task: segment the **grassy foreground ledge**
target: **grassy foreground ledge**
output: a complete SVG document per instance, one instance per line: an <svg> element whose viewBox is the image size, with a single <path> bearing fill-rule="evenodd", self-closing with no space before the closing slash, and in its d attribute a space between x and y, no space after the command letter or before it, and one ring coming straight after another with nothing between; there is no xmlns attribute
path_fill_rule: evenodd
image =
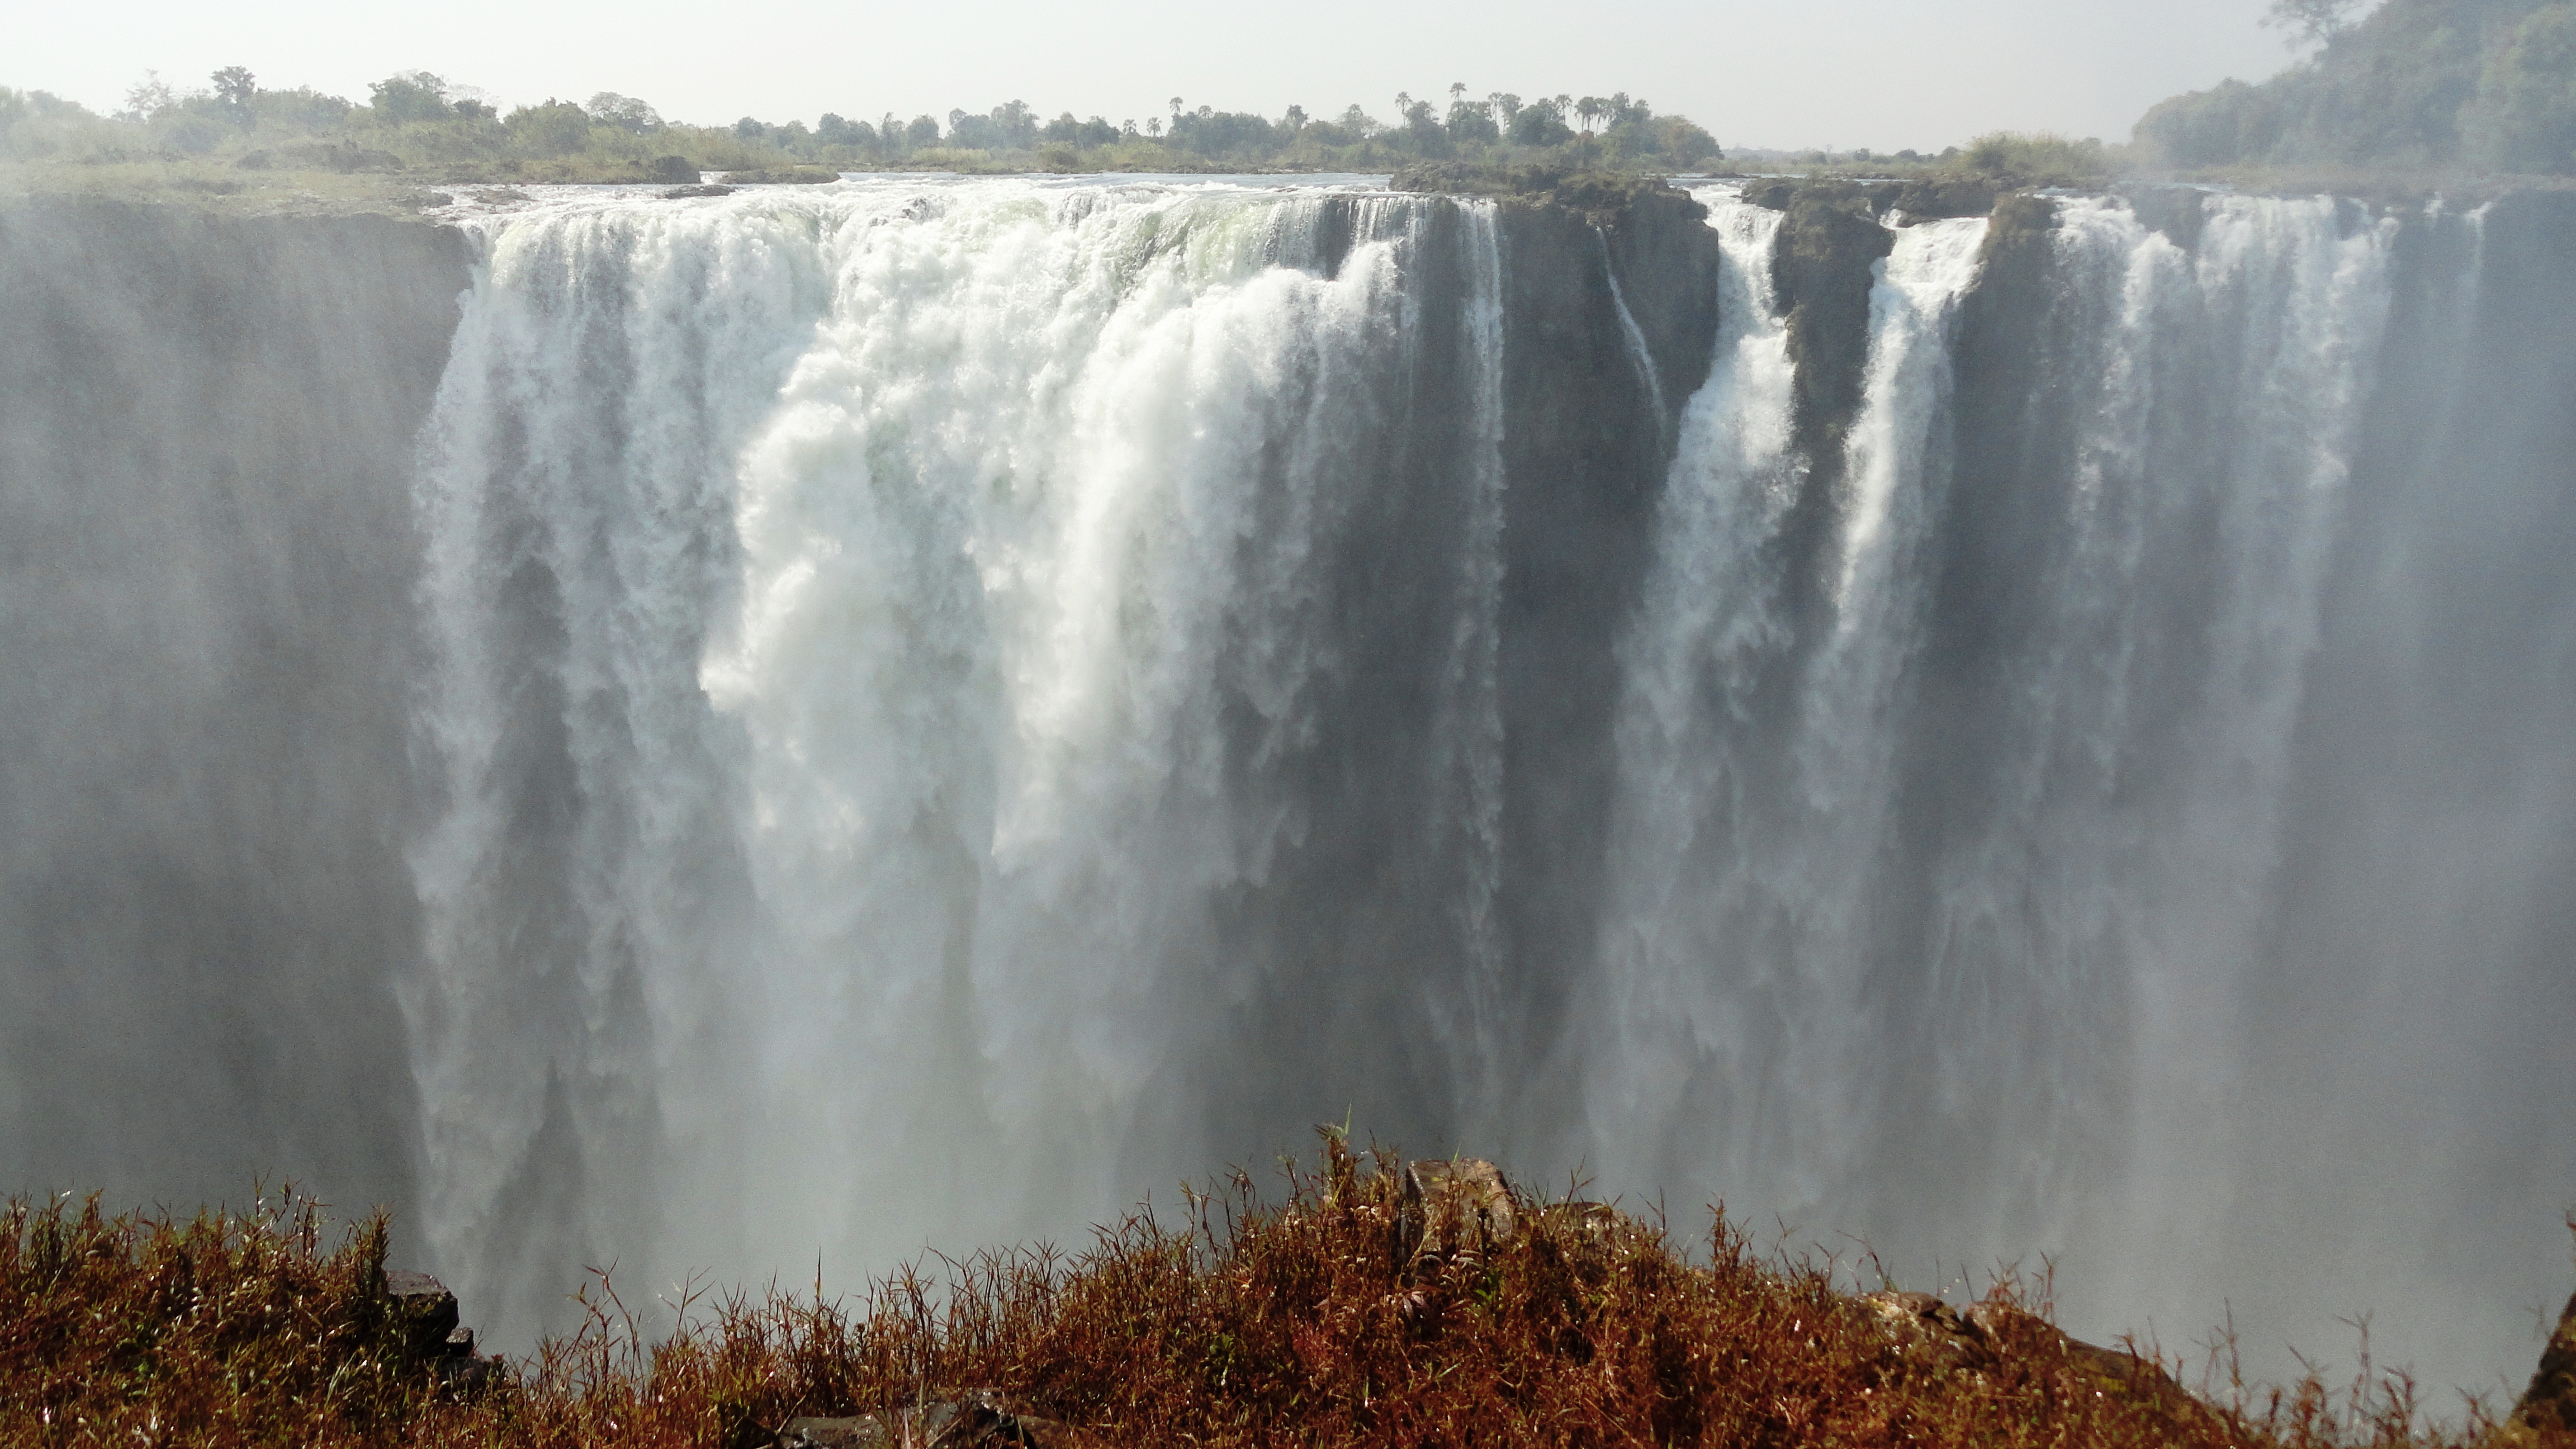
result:
<svg viewBox="0 0 2576 1449"><path fill-rule="evenodd" d="M2426 1429L2404 1379L2188 1394L2154 1361L2069 1341L2008 1283L1963 1314L1920 1295L1846 1293L1816 1264L1762 1259L1721 1214L1700 1262L1686 1260L1660 1227L1595 1203L1543 1203L1512 1192L1483 1164L1402 1164L1327 1136L1317 1171L1292 1171L1287 1197L1266 1203L1240 1173L1173 1225L1140 1211L1077 1256L1014 1249L953 1265L944 1284L903 1272L851 1305L735 1295L651 1343L603 1296L586 1328L483 1375L458 1374L387 1276L381 1213L325 1244L320 1209L290 1196L235 1215L105 1217L93 1202L12 1203L0 1217L0 1443L11 1445L895 1445L1705 1446L2050 1445L2300 1446L2576 1445L2554 1412Z"/></svg>

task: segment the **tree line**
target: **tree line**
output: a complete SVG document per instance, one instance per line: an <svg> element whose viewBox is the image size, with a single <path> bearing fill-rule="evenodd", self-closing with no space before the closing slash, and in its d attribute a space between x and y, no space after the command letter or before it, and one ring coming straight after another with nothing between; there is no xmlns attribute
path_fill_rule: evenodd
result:
<svg viewBox="0 0 2576 1449"><path fill-rule="evenodd" d="M501 110L473 89L420 70L374 82L364 103L301 88L264 88L245 66L214 71L206 87L181 90L150 74L106 117L42 91L0 90L0 152L19 160L76 162L196 159L246 168L305 167L435 174L461 180L694 180L698 172L874 169L1212 171L1387 170L1419 159L1546 160L1637 169L1685 170L1720 159L1719 147L1703 128L1627 95L1522 97L1502 91L1471 99L1464 83L1450 85L1446 105L1400 92L1386 121L1356 103L1328 116L1291 106L1277 117L1170 100L1164 113L1116 122L1064 112L1049 120L1019 99L984 111L867 119L826 112L812 125L744 117L725 127L671 121L645 100L610 92Z"/></svg>

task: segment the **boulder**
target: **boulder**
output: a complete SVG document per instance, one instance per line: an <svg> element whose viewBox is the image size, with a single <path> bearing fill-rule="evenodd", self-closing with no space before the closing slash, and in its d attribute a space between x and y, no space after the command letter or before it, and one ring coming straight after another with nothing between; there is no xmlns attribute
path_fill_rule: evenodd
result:
<svg viewBox="0 0 2576 1449"><path fill-rule="evenodd" d="M1480 1159L1416 1160L1408 1166L1404 1186L1408 1210L1418 1213L1422 1226L1419 1254L1436 1257L1460 1250L1483 1252L1510 1240L1517 1225L1514 1195L1496 1165Z"/></svg>
<svg viewBox="0 0 2576 1449"><path fill-rule="evenodd" d="M390 1270L385 1274L386 1292L394 1320L402 1326L405 1345L413 1357L424 1359L446 1357L451 1336L460 1329L460 1305L452 1292L428 1274L404 1270ZM467 1352L471 1352L471 1330L466 1334Z"/></svg>
<svg viewBox="0 0 2576 1449"><path fill-rule="evenodd" d="M2143 1402L2173 1421L2194 1422L2215 1417L2215 1412L2183 1388L2156 1361L2130 1351L2110 1349L2071 1338L2041 1316L2007 1303L1981 1301L1962 1312L1930 1294L1887 1291L1861 1295L1858 1302L1890 1338L1898 1355L1921 1365L1977 1371L1997 1368L2013 1360L2060 1358L2064 1371L2093 1393Z"/></svg>
<svg viewBox="0 0 2576 1449"><path fill-rule="evenodd" d="M1893 1343L1899 1354L1910 1359L1952 1365L1978 1365L1994 1360L1994 1343L1983 1326L1936 1296L1917 1292L1882 1291L1861 1295L1858 1302Z"/></svg>
<svg viewBox="0 0 2576 1449"><path fill-rule="evenodd" d="M477 1390L490 1381L498 1367L496 1360L477 1353L474 1331L460 1322L459 1304L453 1293L431 1275L405 1270L387 1270L384 1286L393 1322L399 1327L408 1357L428 1366L442 1388L459 1397Z"/></svg>

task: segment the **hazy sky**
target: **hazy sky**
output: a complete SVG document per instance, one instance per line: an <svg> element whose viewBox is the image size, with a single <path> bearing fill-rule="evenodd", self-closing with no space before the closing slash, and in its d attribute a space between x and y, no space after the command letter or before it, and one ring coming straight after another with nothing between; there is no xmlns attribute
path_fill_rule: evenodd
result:
<svg viewBox="0 0 2576 1449"><path fill-rule="evenodd" d="M221 65L247 64L266 86L310 86L364 100L366 82L399 70L428 69L510 104L612 90L644 98L672 118L702 123L936 112L1022 99L1040 110L1143 120L1176 95L1224 109L1338 111L1355 100L1385 118L1398 90L1440 99L1460 80L1475 94L1631 93L1703 123L1725 144L1937 148L1992 129L2054 130L2117 140L2154 100L2233 75L2255 80L2289 60L2277 33L2256 27L2266 0L1967 0L1942 6L1896 0L1638 0L1583 6L1522 0L1424 0L1420 3L1197 4L774 0L740 7L562 0L449 0L438 5L352 6L341 0L115 0L83 5L15 0L0 84L49 90L106 110L150 68L185 89Z"/></svg>

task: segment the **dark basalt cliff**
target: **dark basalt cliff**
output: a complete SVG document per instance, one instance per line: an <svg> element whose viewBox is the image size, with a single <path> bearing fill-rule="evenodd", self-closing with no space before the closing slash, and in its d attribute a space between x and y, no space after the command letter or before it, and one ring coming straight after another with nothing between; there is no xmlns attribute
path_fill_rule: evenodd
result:
<svg viewBox="0 0 2576 1449"><path fill-rule="evenodd" d="M1652 548L1655 511L1672 455L1678 411L1706 378L1716 334L1718 245L1698 202L1662 186L1614 187L1576 182L1504 199L1501 214L1505 285L1505 510L1501 665L1505 782L1501 900L1519 997L1505 1012L1526 1030L1548 1032L1561 1015L1566 962L1588 957L1595 935L1614 760L1609 730L1620 691L1615 639L1633 611ZM1621 320L1622 303L1646 344L1642 367Z"/></svg>
<svg viewBox="0 0 2576 1449"><path fill-rule="evenodd" d="M1484 1026L1540 1052L1562 1015L1563 962L1583 957L1596 930L1618 684L1615 638L1636 604L1679 409L1706 378L1717 329L1718 245L1698 202L1659 183L1541 174L1502 176L1453 168L1399 177L1399 189L1493 198L1502 274L1502 570L1495 655L1502 760L1499 879L1490 882L1495 999L1477 1003ZM1350 491L1364 509L1335 546L1336 683L1305 753L1300 847L1271 866L1265 884L1230 895L1225 936L1259 955L1261 986L1219 1061L1185 1065L1173 1085L1220 1083L1227 1100L1187 1123L1247 1122L1284 1140L1306 1126L1293 1104L1313 1040L1432 1042L1455 1032L1419 1017L1421 995L1399 978L1353 980L1348 961L1405 959L1426 979L1479 979L1468 931L1430 902L1470 898L1480 863L1461 853L1466 833L1423 795L1455 737L1443 737L1434 691L1449 665L1457 600L1476 550L1463 530L1473 513L1463 310L1469 285L1453 242L1464 213L1445 206L1429 212L1414 285L1417 363L1397 388L1401 407L1351 415L1351 450L1368 481ZM1380 1125L1398 1141L1447 1140L1460 1118L1537 1084L1469 1081L1430 1051L1355 1053L1348 1088L1353 1099L1408 1104L1409 1115ZM1314 242L1328 271L1348 253L1357 203L1323 210ZM1631 344L1622 303L1644 346Z"/></svg>
<svg viewBox="0 0 2576 1449"><path fill-rule="evenodd" d="M1706 378L1716 337L1719 248L1701 203L1661 182L1545 171L1426 167L1395 178L1398 189L1495 198L1504 261L1505 504L1500 659L1504 778L1500 909L1512 975L1502 1015L1541 1042L1562 1014L1563 962L1585 958L1594 939L1614 757L1609 730L1619 691L1616 635L1631 614L1650 556L1655 509L1671 459L1678 411Z"/></svg>

